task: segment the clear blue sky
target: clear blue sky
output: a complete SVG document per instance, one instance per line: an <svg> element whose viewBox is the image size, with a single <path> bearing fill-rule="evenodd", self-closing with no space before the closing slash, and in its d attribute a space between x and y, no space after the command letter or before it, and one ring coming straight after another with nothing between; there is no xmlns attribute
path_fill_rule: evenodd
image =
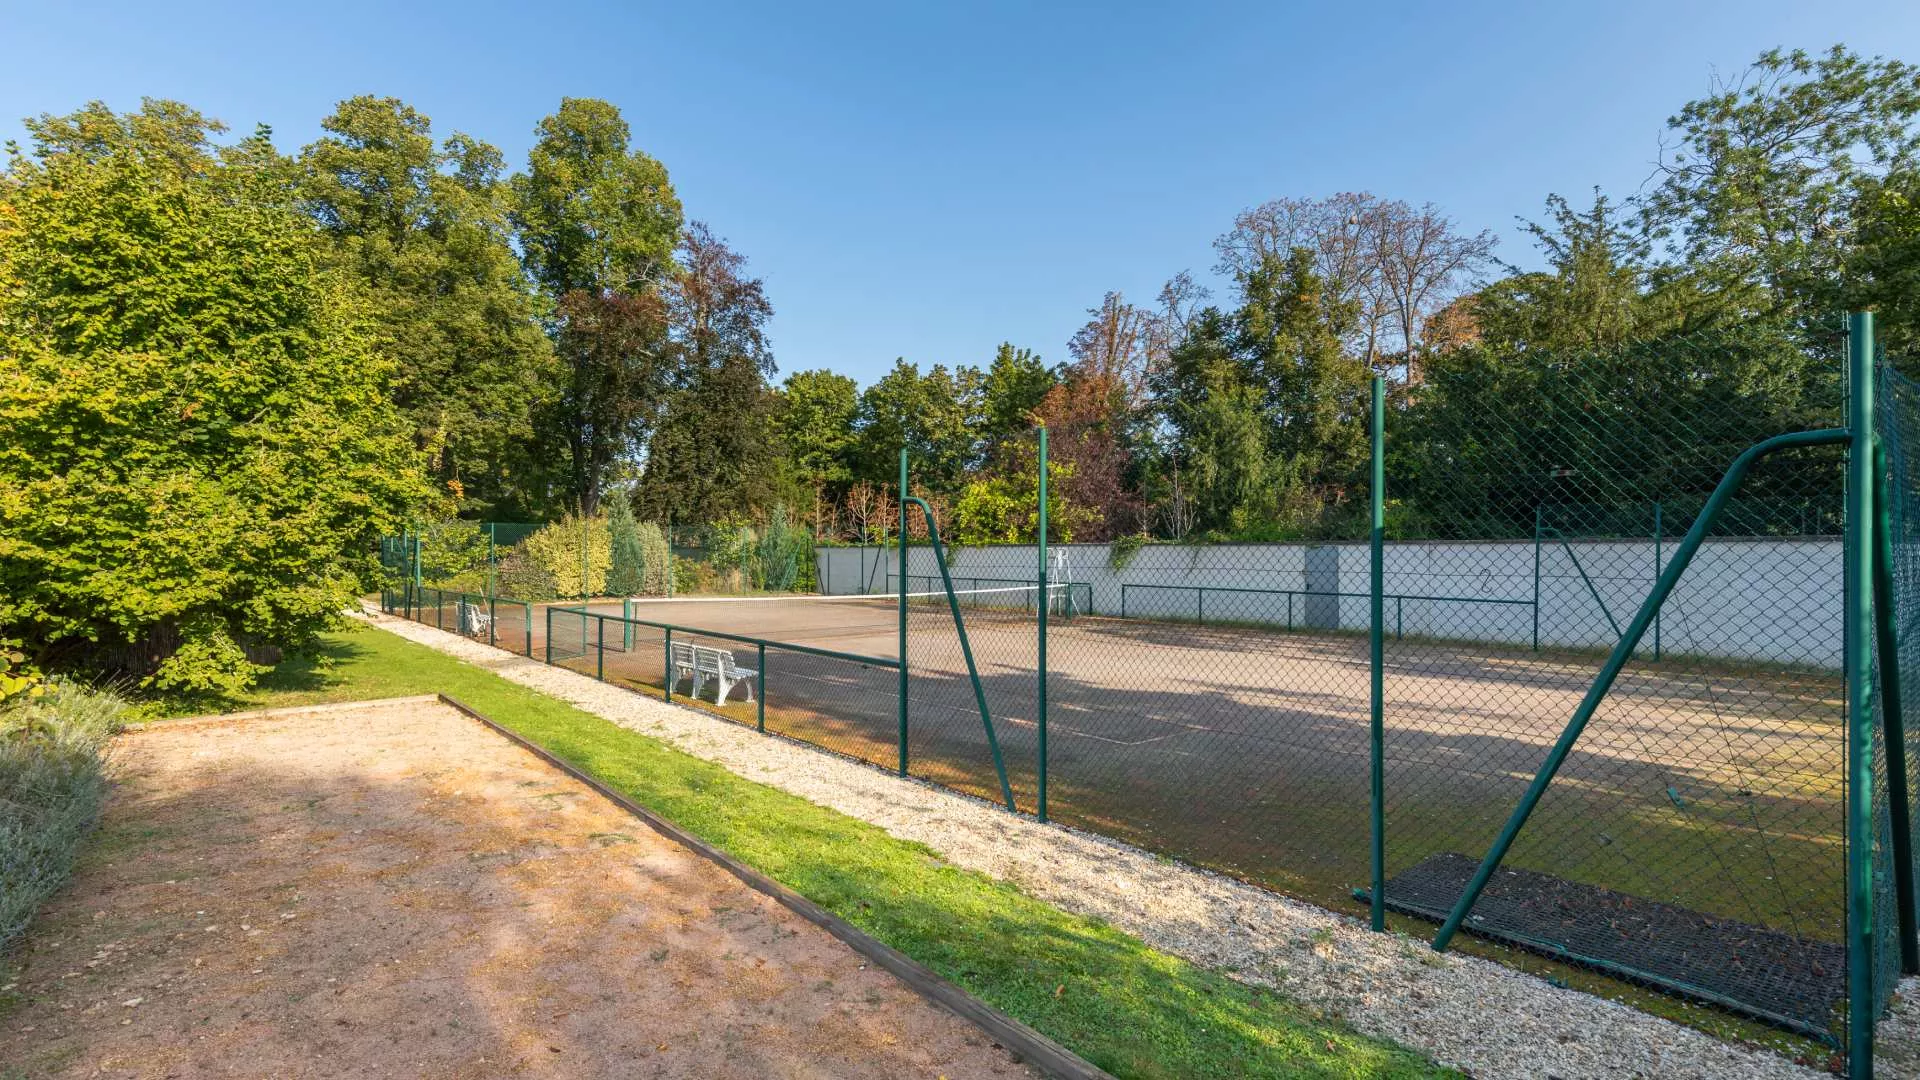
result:
<svg viewBox="0 0 1920 1080"><path fill-rule="evenodd" d="M1210 271L1212 241L1239 208L1273 197L1359 190L1441 205L1465 227L1497 229L1506 259L1530 261L1514 215L1537 216L1547 192L1631 194L1647 178L1666 116L1768 47L1848 44L1864 52L1920 61L1920 4L1910 0L1668 0L1249 4L877 4L713 3L496 6L482 3L70 4L0 0L0 136L17 137L21 115L70 111L92 98L132 109L143 95L181 99L243 131L266 121L288 151L310 142L335 100L360 92L401 97L431 116L440 135L462 129L496 144L519 166L536 122L565 96L605 97L623 109L638 144L667 164L687 209L745 252L775 303L774 346L782 372L825 366L869 382L901 355L922 363L985 363L1003 339L1064 360L1066 339L1109 288L1146 301L1173 271Z"/></svg>

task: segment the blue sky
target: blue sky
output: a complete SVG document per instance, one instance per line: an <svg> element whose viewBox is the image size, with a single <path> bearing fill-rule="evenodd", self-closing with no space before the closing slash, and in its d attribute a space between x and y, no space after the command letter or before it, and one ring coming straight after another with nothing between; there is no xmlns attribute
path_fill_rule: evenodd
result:
<svg viewBox="0 0 1920 1080"><path fill-rule="evenodd" d="M687 208L748 256L775 303L774 346L782 372L827 366L869 383L901 355L922 363L985 363L1003 339L1059 360L1085 309L1112 288L1144 301L1176 270L1211 271L1211 241L1241 208L1269 198L1362 190L1441 206L1466 228L1495 228L1507 260L1530 261L1513 217L1539 215L1547 192L1632 194L1647 179L1667 115L1772 45L1818 49L1840 41L1864 52L1920 61L1920 4L1909 0L1658 0L1332 4L873 4L713 3L505 6L480 3L56 4L0 0L0 136L17 137L21 115L68 111L96 97L125 110L147 95L181 99L243 131L266 121L289 151L311 140L335 100L360 92L401 97L432 117L438 134L467 130L522 164L534 124L565 96L605 97L623 109L639 145L666 163Z"/></svg>

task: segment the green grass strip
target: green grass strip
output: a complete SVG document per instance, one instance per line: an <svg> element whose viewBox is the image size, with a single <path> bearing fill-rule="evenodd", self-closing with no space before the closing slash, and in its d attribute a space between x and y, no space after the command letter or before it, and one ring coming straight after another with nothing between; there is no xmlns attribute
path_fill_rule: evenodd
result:
<svg viewBox="0 0 1920 1080"><path fill-rule="evenodd" d="M442 692L457 698L786 885L1119 1077L1428 1077L1456 1075L1392 1044L1359 1035L1343 1022L1156 950L1098 921L1066 913L985 875L951 866L924 845L900 840L876 827L755 782L478 668L382 631L356 628L329 638L318 660L283 663L249 698L227 703L230 708L259 708Z"/></svg>

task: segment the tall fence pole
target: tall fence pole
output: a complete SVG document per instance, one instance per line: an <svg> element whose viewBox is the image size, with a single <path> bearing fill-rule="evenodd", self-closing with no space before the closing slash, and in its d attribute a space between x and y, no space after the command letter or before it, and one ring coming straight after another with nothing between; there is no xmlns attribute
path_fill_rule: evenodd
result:
<svg viewBox="0 0 1920 1080"><path fill-rule="evenodd" d="M1371 875L1370 920L1373 931L1385 930L1384 747L1384 652L1383 640L1384 562L1384 457L1385 388L1383 376L1375 375L1372 382L1370 577L1370 850Z"/></svg>
<svg viewBox="0 0 1920 1080"><path fill-rule="evenodd" d="M1037 816L1042 823L1048 820L1048 731L1047 680L1048 615L1050 606L1048 540L1048 432L1044 425L1038 428L1038 532L1037 537L1038 567L1037 724L1038 771L1037 778Z"/></svg>
<svg viewBox="0 0 1920 1080"><path fill-rule="evenodd" d="M1538 652L1540 647L1539 616L1541 573L1541 541L1543 506L1536 503L1533 539L1532 581L1532 650Z"/></svg>
<svg viewBox="0 0 1920 1080"><path fill-rule="evenodd" d="M1873 764L1872 658L1873 608L1873 315L1859 311L1850 316L1848 339L1848 424L1850 439L1847 465L1844 564L1845 655L1847 687L1847 889L1848 1051L1849 1075L1858 1080L1872 1076L1876 1003L1874 999Z"/></svg>
<svg viewBox="0 0 1920 1080"><path fill-rule="evenodd" d="M1875 443L1874 584L1874 621L1879 665L1881 711L1890 826L1888 854L1893 874L1902 971L1907 974L1920 974L1920 910L1916 903L1903 701L1898 635L1895 616L1892 526L1893 487L1883 444Z"/></svg>
<svg viewBox="0 0 1920 1080"><path fill-rule="evenodd" d="M902 446L899 459L899 504L897 547L899 566L898 609L898 721L897 772L903 777L907 775L909 766L908 745L909 701L908 648L908 579L907 568L908 546L907 534L908 492L908 450Z"/></svg>

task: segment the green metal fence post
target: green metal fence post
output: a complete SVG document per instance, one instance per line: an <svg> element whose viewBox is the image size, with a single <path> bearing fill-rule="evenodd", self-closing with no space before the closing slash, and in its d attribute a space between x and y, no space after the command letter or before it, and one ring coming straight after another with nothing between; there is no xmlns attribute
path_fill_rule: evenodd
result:
<svg viewBox="0 0 1920 1080"><path fill-rule="evenodd" d="M496 523L491 522L487 523L488 544L486 584L487 592L490 599L495 595L496 588L495 579L496 553Z"/></svg>
<svg viewBox="0 0 1920 1080"><path fill-rule="evenodd" d="M1651 624L1652 616L1689 566L1707 532L1756 460L1783 449L1846 443L1850 437L1847 429L1822 429L1774 436L1748 448L1736 458L1705 504L1654 588L1609 654L1563 732L1552 747L1536 775L1434 939L1433 949L1444 951L1504 858L1607 693Z"/></svg>
<svg viewBox="0 0 1920 1080"><path fill-rule="evenodd" d="M764 734L766 730L765 710L767 691L767 666L765 641L757 642L758 658L756 697L756 730Z"/></svg>
<svg viewBox="0 0 1920 1080"><path fill-rule="evenodd" d="M907 654L908 636L907 608L908 578L907 504L908 494L908 450L902 447L899 460L899 509L897 545L899 568L898 603L898 722L897 771L900 776L908 776L908 703L909 683Z"/></svg>
<svg viewBox="0 0 1920 1080"><path fill-rule="evenodd" d="M1654 525L1655 581L1658 581L1662 567L1662 503L1654 502ZM1662 647L1661 614L1656 610L1653 626L1653 660L1657 663L1661 660Z"/></svg>
<svg viewBox="0 0 1920 1080"><path fill-rule="evenodd" d="M604 637L605 617L596 615L596 679L604 682ZM585 614L583 612L583 636Z"/></svg>
<svg viewBox="0 0 1920 1080"><path fill-rule="evenodd" d="M524 621L526 655L530 658L532 657L532 604L523 604L523 623Z"/></svg>
<svg viewBox="0 0 1920 1080"><path fill-rule="evenodd" d="M1536 652L1540 649L1539 630L1539 615L1541 572L1541 539L1543 508L1542 504L1536 504L1533 540L1532 625L1532 649Z"/></svg>
<svg viewBox="0 0 1920 1080"><path fill-rule="evenodd" d="M663 629L663 676L664 700L672 701L675 676L672 653L672 628Z"/></svg>
<svg viewBox="0 0 1920 1080"><path fill-rule="evenodd" d="M1037 817L1044 823L1048 816L1047 790L1048 772L1047 654L1049 594L1048 585L1048 434L1045 425L1038 428L1038 573L1037 716L1038 773L1037 778Z"/></svg>
<svg viewBox="0 0 1920 1080"><path fill-rule="evenodd" d="M623 651L631 651L635 643L635 625L630 621L625 621L623 625ZM622 620L631 620L633 616L633 602L631 597L622 596Z"/></svg>
<svg viewBox="0 0 1920 1080"><path fill-rule="evenodd" d="M1370 923L1373 931L1385 930L1384 749L1384 650L1383 635L1384 565L1384 378L1375 374L1372 384L1370 583L1370 859L1371 880Z"/></svg>
<svg viewBox="0 0 1920 1080"><path fill-rule="evenodd" d="M1884 449L1877 441L1874 451L1875 490L1873 591L1875 636L1879 663L1881 712L1890 816L1889 855L1893 871L1902 971L1908 974L1920 973L1920 905L1915 894L1910 793L1908 783L1898 636L1894 615L1893 546L1891 524L1892 486Z"/></svg>
<svg viewBox="0 0 1920 1080"><path fill-rule="evenodd" d="M1875 481L1873 469L1873 314L1859 311L1850 316L1848 339L1848 422L1850 437L1847 465L1844 565L1845 652L1847 686L1847 884L1848 1040L1849 1074L1858 1080L1872 1075L1876 1004L1874 997L1873 766L1872 738L1873 540L1871 529Z"/></svg>
<svg viewBox="0 0 1920 1080"><path fill-rule="evenodd" d="M544 642L545 664L552 665L553 635L553 607L547 607L545 611L546 632Z"/></svg>

